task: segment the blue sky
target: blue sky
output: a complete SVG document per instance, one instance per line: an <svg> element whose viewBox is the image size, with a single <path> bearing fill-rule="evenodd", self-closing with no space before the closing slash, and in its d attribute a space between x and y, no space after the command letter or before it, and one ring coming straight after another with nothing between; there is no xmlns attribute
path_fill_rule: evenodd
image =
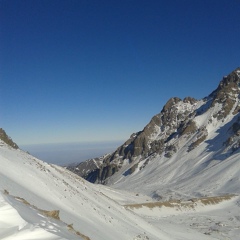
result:
<svg viewBox="0 0 240 240"><path fill-rule="evenodd" d="M216 88L223 76L240 66L239 50L240 28L240 2L236 0L227 1L196 1L192 0L158 1L125 0L120 1L64 0L24 0L20 1L0 0L0 126L20 145L46 143L110 141L126 140L132 133L143 129L152 116L160 112L163 106L170 97L177 96L181 98L191 96L199 99L204 97Z"/></svg>

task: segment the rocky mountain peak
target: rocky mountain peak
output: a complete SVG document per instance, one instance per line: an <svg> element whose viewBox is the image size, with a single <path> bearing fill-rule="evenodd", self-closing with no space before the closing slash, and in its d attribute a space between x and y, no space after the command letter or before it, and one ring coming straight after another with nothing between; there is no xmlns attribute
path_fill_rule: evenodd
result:
<svg viewBox="0 0 240 240"><path fill-rule="evenodd" d="M154 116L142 131L132 134L129 139L114 152L110 154L98 161L92 160L91 169L86 176L85 168L90 164L91 159L77 166L78 174L93 182L105 183L108 178L122 169L123 165L127 170L121 174L125 176L132 173L137 169L143 169L154 157L159 156L169 159L179 151L184 145L188 152L193 150L206 140L209 134L208 130L216 127L218 122L222 122L227 121L227 116L229 116L228 121L240 111L239 97L240 91L240 68L238 68L227 76L223 78L216 90L212 92L209 96L201 100L197 100L193 98L189 97L184 98L183 100L177 97L170 98L159 113ZM240 124L239 119L232 123L230 136L223 145L229 149L237 149L240 145L239 128ZM70 170L75 171L75 168L70 168Z"/></svg>
<svg viewBox="0 0 240 240"><path fill-rule="evenodd" d="M170 111L172 107L181 101L181 99L177 97L172 97L174 98L170 98L167 102L163 108L162 112L166 112Z"/></svg>
<svg viewBox="0 0 240 240"><path fill-rule="evenodd" d="M221 106L220 110L213 116L220 120L221 120L225 118L232 112L234 115L238 113L240 111L240 107L238 103L239 102L240 86L240 68L238 68L235 70L227 76L224 76L217 88L211 95L213 96L213 100L211 106L212 107L216 106L217 104Z"/></svg>
<svg viewBox="0 0 240 240"><path fill-rule="evenodd" d="M236 70L231 73L227 76L224 76L222 80L221 80L219 85L216 91L218 94L224 91L228 93L235 93L239 91L240 76L240 68L237 68Z"/></svg>

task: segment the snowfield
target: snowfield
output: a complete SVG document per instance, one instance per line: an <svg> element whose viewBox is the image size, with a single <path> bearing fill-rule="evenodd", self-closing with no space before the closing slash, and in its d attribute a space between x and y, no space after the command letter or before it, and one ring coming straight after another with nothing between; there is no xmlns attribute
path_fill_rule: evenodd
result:
<svg viewBox="0 0 240 240"><path fill-rule="evenodd" d="M154 180L145 178L155 171L149 167L143 170L149 172L144 178L148 183L148 188L139 185L141 174L134 180L127 190L127 182L123 181L126 191L106 186L92 184L63 168L58 166L45 163L22 151L13 149L1 141L0 148L0 240L7 240L63 239L106 240L188 240L239 239L240 233L240 209L239 184L234 179L240 176L235 162L239 161L237 155L233 155L231 160L217 164L224 164L233 186L226 186L223 174L218 167L210 176L208 172L202 175L204 179L197 178L181 181L181 176L184 172L184 167L178 171L179 177L175 182L172 175L162 178L160 173ZM182 196L182 193L186 194L186 198L192 196L192 189L200 194L207 193L226 193L225 189L237 195L218 203L206 205L197 204L194 208L186 208L155 206L151 208L143 205L155 201L149 193L162 181L170 182L165 189L159 189L155 194L167 194L172 197ZM211 177L216 180L219 175L217 191L214 192L214 185L209 182ZM52 217L45 213L49 211L59 211L59 215ZM130 208L128 204L144 204L139 208ZM174 163L168 163L168 167L175 168ZM173 191L170 187L178 183ZM148 181L152 180L152 188ZM206 186L201 189L201 184ZM201 158L207 157L209 153Z"/></svg>
<svg viewBox="0 0 240 240"><path fill-rule="evenodd" d="M102 186L97 186L89 183L72 173L61 167L45 163L20 150L16 150L8 146L1 141L0 144L0 177L1 205L0 212L1 220L4 224L0 224L0 239L86 239L96 240L105 239L148 239L172 239L170 236L147 222L141 217L126 209L115 201L101 192ZM60 220L53 219L45 216L38 211L43 210L47 211L58 210ZM72 227L77 234L73 237L73 230L68 231L66 230ZM23 202L15 200L22 198Z"/></svg>
<svg viewBox="0 0 240 240"><path fill-rule="evenodd" d="M66 224L53 218L49 218L45 216L40 212L33 208L26 205L10 196L0 193L0 217L1 215L0 224L0 239L21 239L28 240L47 239L56 240L71 239L75 240L80 239L76 234L70 232Z"/></svg>

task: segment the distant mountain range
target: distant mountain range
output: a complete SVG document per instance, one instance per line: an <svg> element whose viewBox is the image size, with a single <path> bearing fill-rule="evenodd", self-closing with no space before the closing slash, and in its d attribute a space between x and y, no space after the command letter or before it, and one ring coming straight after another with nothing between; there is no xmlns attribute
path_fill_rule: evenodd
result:
<svg viewBox="0 0 240 240"><path fill-rule="evenodd" d="M240 68L238 68L226 76L224 76L216 89L208 96L200 100L189 97L182 99L175 97L171 98L165 105L160 113L154 116L149 123L145 126L143 130L132 134L129 139L112 153L99 158L91 159L73 166L67 168L80 176L93 183L101 183L124 189L135 189L159 198L163 198L164 192L168 190L160 191L159 189L163 184L172 186L175 182L174 189L179 184L192 179L200 179L209 181L210 185L214 182L214 189L207 189L206 192L228 192L236 185L240 183L239 179L240 169L236 170L237 172L231 176L225 176L226 172L226 163L232 164L232 167L239 166L239 159L240 133ZM215 185L214 179L211 174L217 174L213 168L226 180L219 186ZM179 195L186 194L191 190L187 189ZM149 184L152 187L147 190L141 190L144 188L148 188ZM198 189L200 195L205 192ZM208 173L206 179L201 177ZM223 189L222 184L228 186ZM169 186L169 192L173 190Z"/></svg>

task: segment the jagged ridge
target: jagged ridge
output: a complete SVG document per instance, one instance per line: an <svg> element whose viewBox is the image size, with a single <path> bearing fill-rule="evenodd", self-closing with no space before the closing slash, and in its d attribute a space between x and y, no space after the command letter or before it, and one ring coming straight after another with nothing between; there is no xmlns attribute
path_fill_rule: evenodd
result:
<svg viewBox="0 0 240 240"><path fill-rule="evenodd" d="M0 130L0 139L10 146L16 149L17 149L19 148L17 144L14 142L13 141L6 133L1 127Z"/></svg>
<svg viewBox="0 0 240 240"><path fill-rule="evenodd" d="M188 151L192 151L207 139L209 126L216 127L218 122L222 122L227 121L230 116L235 116L234 121L229 129L229 137L223 144L223 149L233 152L239 148L240 142L240 121L238 116L240 109L239 99L240 69L239 67L235 71L224 77L217 88L206 98L199 100L189 97L182 99L175 97L170 99L165 105L160 113L154 116L142 131L132 134L129 139L114 152L99 159L91 159L74 167L69 167L69 169L91 182L104 183L124 166L125 172L122 173L125 175L132 174L140 164L140 170L144 168L156 155L161 155L166 158L170 158L180 150L182 142L188 145ZM205 118L205 121L200 123L199 118ZM184 142L179 140L184 138ZM87 167L91 164L91 168Z"/></svg>

